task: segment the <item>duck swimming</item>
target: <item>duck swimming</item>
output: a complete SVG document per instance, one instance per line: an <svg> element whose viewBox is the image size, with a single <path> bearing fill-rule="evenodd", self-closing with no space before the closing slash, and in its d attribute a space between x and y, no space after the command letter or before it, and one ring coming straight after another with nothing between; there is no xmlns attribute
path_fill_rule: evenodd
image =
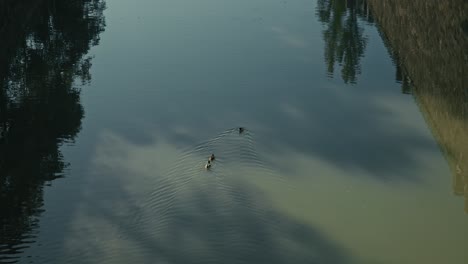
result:
<svg viewBox="0 0 468 264"><path fill-rule="evenodd" d="M209 169L211 167L211 163L209 159L205 165L205 169Z"/></svg>
<svg viewBox="0 0 468 264"><path fill-rule="evenodd" d="M212 154L211 155L208 159L208 161L214 161L215 160L215 156L216 155Z"/></svg>

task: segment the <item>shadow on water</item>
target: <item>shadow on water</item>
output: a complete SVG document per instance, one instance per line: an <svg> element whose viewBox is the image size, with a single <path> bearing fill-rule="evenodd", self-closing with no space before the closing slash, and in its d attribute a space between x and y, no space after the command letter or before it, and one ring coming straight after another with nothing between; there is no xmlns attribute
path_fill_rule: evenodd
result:
<svg viewBox="0 0 468 264"><path fill-rule="evenodd" d="M0 6L0 112L0 262L15 262L16 257L28 244L34 241L43 203L43 187L46 183L62 176L67 165L58 149L62 144L71 142L80 130L84 112L80 102L80 89L74 87L74 79L79 78L84 82L90 81L91 58L84 57L92 45L96 45L105 26L103 17L104 3L100 1L63 1L46 0L42 1L1 1Z"/></svg>

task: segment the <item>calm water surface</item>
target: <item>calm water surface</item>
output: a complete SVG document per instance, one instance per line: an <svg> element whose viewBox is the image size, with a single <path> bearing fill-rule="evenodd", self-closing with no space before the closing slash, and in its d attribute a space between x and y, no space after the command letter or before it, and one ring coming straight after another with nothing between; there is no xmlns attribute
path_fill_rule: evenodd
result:
<svg viewBox="0 0 468 264"><path fill-rule="evenodd" d="M451 263L468 263L468 205L464 204L468 191L468 179L463 161L452 158L446 133L458 148L457 157L466 152L466 95L455 70L445 76L462 93L460 107L446 109L420 90L430 84L418 82L417 72L429 72L397 51L391 29L364 1L329 1L321 0L273 1L157 0L57 1L46 0L33 4L2 6L4 19L1 33L0 154L0 263ZM218 155L210 171L203 167L210 153ZM468 40L467 26L462 22L458 43ZM440 119L427 108L448 116ZM239 134L239 125L247 129Z"/></svg>

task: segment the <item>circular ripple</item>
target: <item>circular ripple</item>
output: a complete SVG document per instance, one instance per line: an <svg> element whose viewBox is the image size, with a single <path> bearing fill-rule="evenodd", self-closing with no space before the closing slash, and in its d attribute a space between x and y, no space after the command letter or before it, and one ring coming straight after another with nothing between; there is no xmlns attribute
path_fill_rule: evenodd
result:
<svg viewBox="0 0 468 264"><path fill-rule="evenodd" d="M152 191L148 194L148 198L141 206L142 211L134 216L134 232L141 233L141 239L164 241L176 237L183 237L182 241L187 241L201 239L200 247L190 246L190 255L198 255L208 248L212 250L224 246L227 239L232 247L237 247L236 251L247 252L260 242L245 233L255 232L249 229L252 222L269 222L265 208L253 197L255 193L254 188L243 182L242 178L257 174L262 174L277 180L281 180L265 161L260 158L256 149L253 132L247 129L240 133L237 127L225 131L184 151L166 172L154 181ZM213 152L216 156L211 169L205 171L204 164Z"/></svg>

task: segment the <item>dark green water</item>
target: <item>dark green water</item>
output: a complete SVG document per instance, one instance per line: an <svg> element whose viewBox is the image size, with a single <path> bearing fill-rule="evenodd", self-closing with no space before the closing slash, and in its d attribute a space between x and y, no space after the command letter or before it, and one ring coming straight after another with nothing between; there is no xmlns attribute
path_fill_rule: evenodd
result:
<svg viewBox="0 0 468 264"><path fill-rule="evenodd" d="M444 154L444 146L434 133L417 96L413 96L411 78L396 57L366 3L361 1L266 1L111 0L63 1L44 0L0 5L0 254L0 263L410 263L467 263L468 221L463 198L453 194L451 164ZM209 171L202 168L211 152L218 156ZM466 119L456 118L457 127L466 128ZM454 122L441 124L449 131ZM239 125L247 129L239 134ZM454 143L464 144L465 137Z"/></svg>

